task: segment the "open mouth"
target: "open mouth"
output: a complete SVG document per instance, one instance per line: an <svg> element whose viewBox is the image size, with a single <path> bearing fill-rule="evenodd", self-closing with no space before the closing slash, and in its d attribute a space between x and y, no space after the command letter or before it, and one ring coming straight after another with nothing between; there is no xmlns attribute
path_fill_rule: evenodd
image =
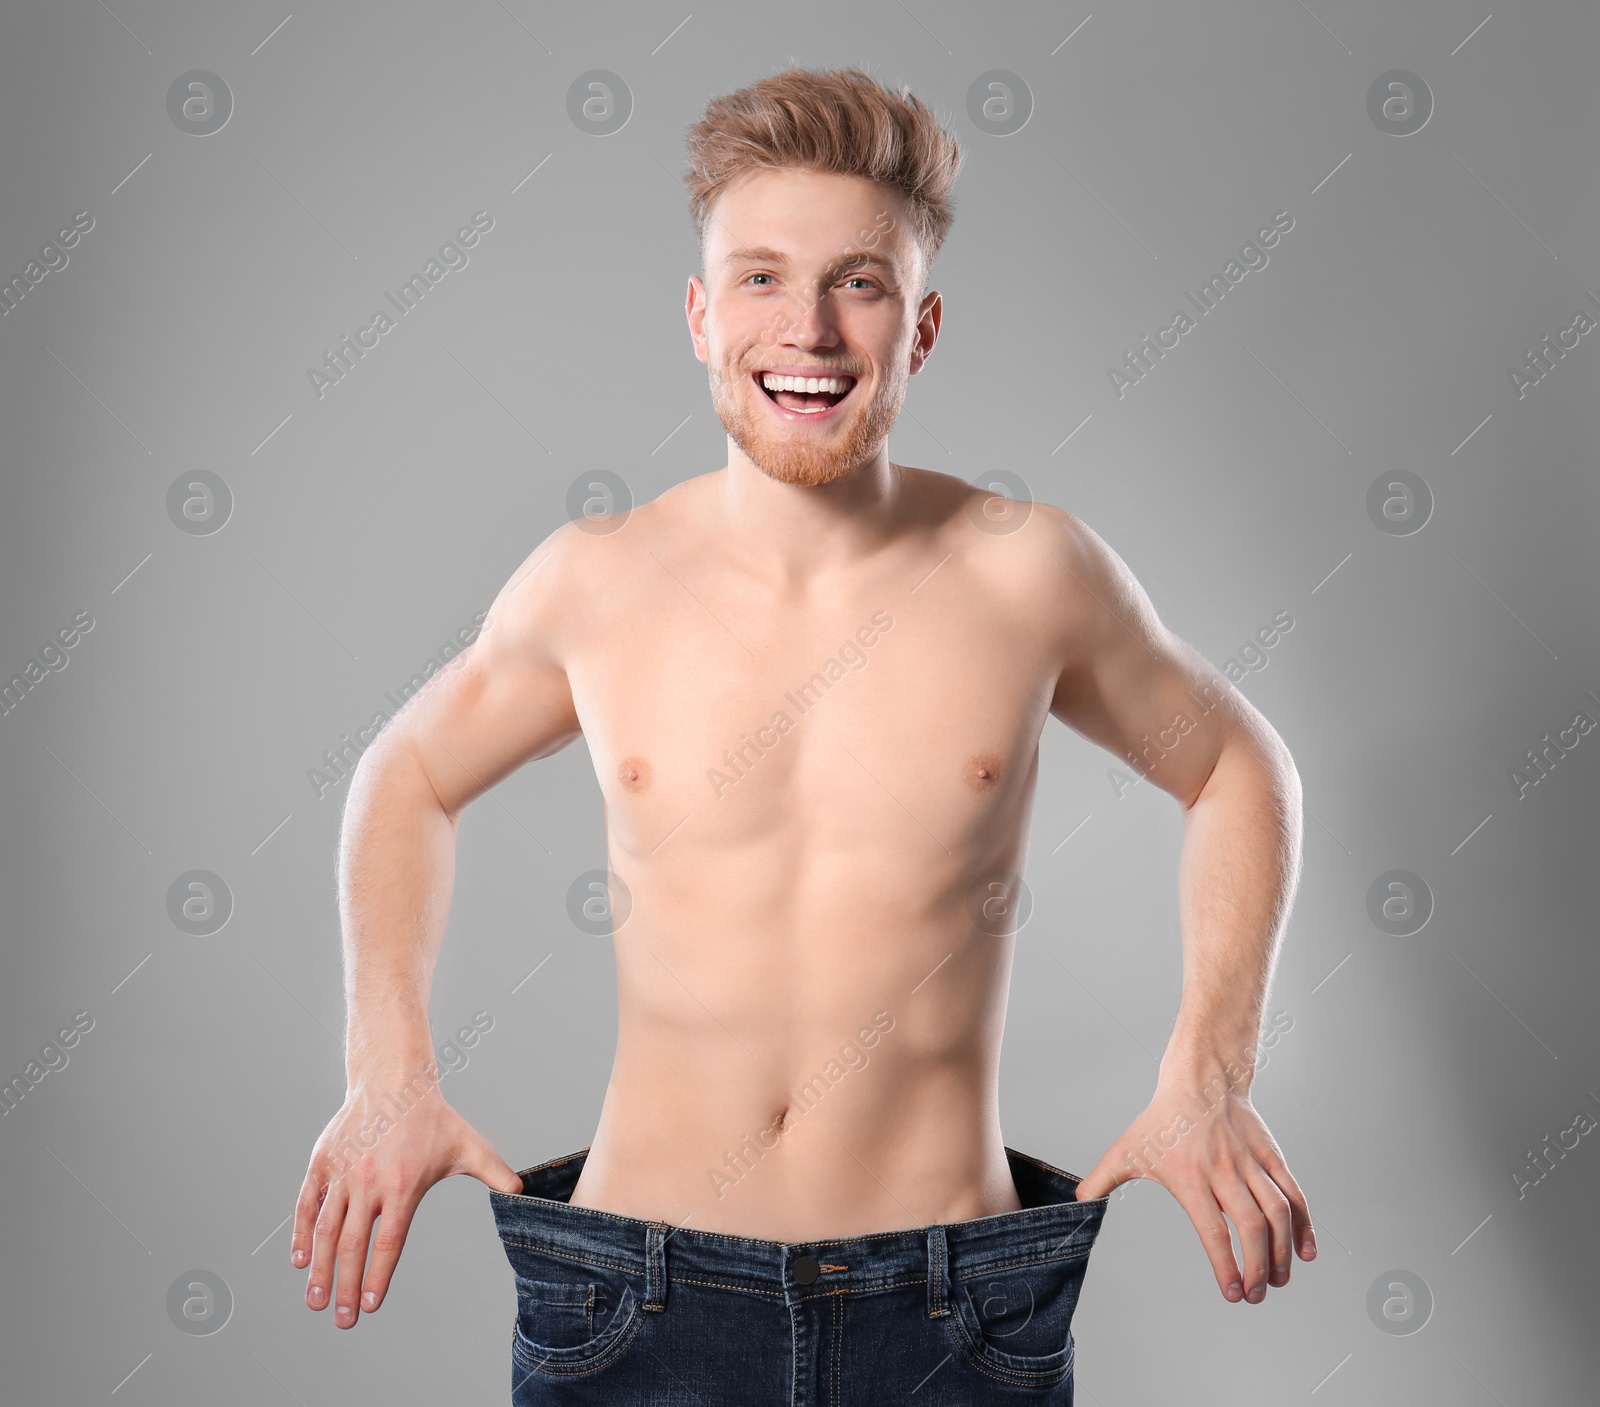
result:
<svg viewBox="0 0 1600 1407"><path fill-rule="evenodd" d="M855 377L840 372L817 378L774 377L758 370L752 376L761 392L780 409L799 415L818 415L831 410L845 400L858 383ZM810 389L814 384L818 389Z"/></svg>

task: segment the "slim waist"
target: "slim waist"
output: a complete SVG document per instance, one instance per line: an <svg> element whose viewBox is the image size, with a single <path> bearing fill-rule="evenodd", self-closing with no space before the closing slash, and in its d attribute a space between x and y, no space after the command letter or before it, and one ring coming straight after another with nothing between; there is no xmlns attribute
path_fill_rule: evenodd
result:
<svg viewBox="0 0 1600 1407"><path fill-rule="evenodd" d="M970 1271L1076 1257L1090 1252L1109 1199L1073 1200L1080 1178L1007 1146L1005 1150L1022 1209L968 1220L830 1239L786 1242L697 1230L569 1204L589 1151L587 1147L521 1172L522 1194L488 1191L500 1239L581 1263L608 1265L655 1281L665 1273L786 1298L803 1293L868 1290L926 1281L931 1259L946 1257L951 1267Z"/></svg>

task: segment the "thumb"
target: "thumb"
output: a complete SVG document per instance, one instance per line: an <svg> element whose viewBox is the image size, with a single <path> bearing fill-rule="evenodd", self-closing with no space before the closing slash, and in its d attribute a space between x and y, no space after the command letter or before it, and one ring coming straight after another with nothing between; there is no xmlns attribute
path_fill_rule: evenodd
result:
<svg viewBox="0 0 1600 1407"><path fill-rule="evenodd" d="M1114 1148L1107 1151L1087 1176L1080 1181L1075 1193L1075 1201L1094 1200L1105 1196L1123 1183L1140 1175L1135 1168L1118 1162Z"/></svg>
<svg viewBox="0 0 1600 1407"><path fill-rule="evenodd" d="M500 1157L485 1138L473 1131L459 1162L459 1170L476 1178L494 1190L512 1194L521 1194L524 1188L521 1175Z"/></svg>

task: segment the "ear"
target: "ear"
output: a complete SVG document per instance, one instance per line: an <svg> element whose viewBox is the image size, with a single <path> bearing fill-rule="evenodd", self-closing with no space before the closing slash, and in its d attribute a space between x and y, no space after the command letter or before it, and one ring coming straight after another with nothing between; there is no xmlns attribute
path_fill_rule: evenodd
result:
<svg viewBox="0 0 1600 1407"><path fill-rule="evenodd" d="M942 295L937 291L932 291L923 299L919 310L908 374L916 374L926 362L935 345L942 316Z"/></svg>
<svg viewBox="0 0 1600 1407"><path fill-rule="evenodd" d="M708 349L704 328L706 313L706 292L703 280L699 275L690 275L686 300L686 316L697 360L708 364Z"/></svg>

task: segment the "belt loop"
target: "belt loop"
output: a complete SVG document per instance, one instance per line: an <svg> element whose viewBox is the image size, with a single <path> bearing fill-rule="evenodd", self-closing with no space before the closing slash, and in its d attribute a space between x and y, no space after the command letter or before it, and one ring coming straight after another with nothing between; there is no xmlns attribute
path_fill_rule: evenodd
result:
<svg viewBox="0 0 1600 1407"><path fill-rule="evenodd" d="M944 1225L936 1224L928 1229L928 1301L930 1317L941 1317L949 1313L946 1300L947 1262L947 1249Z"/></svg>
<svg viewBox="0 0 1600 1407"><path fill-rule="evenodd" d="M664 1247L666 1228L664 1224L654 1223L646 1227L646 1288L643 1308L647 1310L664 1310L667 1290L667 1279L664 1261Z"/></svg>

